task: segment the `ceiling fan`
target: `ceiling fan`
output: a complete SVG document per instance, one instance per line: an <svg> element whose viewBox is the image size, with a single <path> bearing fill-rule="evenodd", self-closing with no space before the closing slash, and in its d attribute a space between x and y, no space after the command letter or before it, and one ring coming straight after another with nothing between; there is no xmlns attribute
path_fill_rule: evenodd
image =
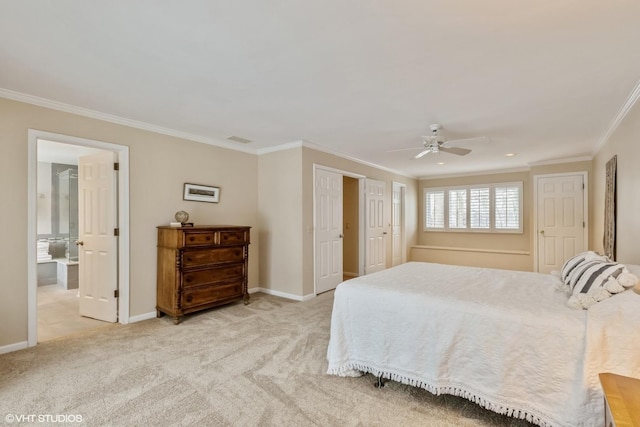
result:
<svg viewBox="0 0 640 427"><path fill-rule="evenodd" d="M417 147L393 150L389 150L389 152L394 151L414 150L418 148L425 148L421 152L414 156L415 159L419 159L427 154L438 154L441 152L462 156L469 154L472 150L466 148L451 146L454 144L463 142L488 142L488 138L484 137L477 137L464 139L460 139L448 141L445 136L440 134L439 132L443 127L439 124L433 124L429 126L433 134L427 136L423 136L423 147Z"/></svg>

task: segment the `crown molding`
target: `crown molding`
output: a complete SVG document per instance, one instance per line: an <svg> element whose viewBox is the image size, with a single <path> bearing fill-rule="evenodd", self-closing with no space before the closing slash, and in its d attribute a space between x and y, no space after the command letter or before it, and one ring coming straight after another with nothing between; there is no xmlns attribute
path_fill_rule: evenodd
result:
<svg viewBox="0 0 640 427"><path fill-rule="evenodd" d="M256 154L261 155L296 148L302 147L305 141L293 141L295 142L286 143L270 147L263 148L256 151Z"/></svg>
<svg viewBox="0 0 640 427"><path fill-rule="evenodd" d="M594 157L590 156L580 156L578 157L566 158L547 160L529 163L528 162L529 167L533 167L549 165L558 164L578 162L587 161L592 161Z"/></svg>
<svg viewBox="0 0 640 427"><path fill-rule="evenodd" d="M467 173L440 175L421 176L419 180L445 179L452 178L466 177L487 175L512 173L529 172L534 167L558 164L570 163L586 161L593 161L593 156L581 156L579 157L567 158L548 160L530 163L525 167L506 169L501 169Z"/></svg>
<svg viewBox="0 0 640 427"><path fill-rule="evenodd" d="M195 142L203 143L242 152L259 155L301 147L305 147L330 154L378 169L414 179L417 178L405 173L360 160L305 141L296 141L258 150L224 141L184 132L101 112L39 97L3 88L0 88L0 97L82 116L130 127L175 137Z"/></svg>
<svg viewBox="0 0 640 427"><path fill-rule="evenodd" d="M305 141L300 141L302 142L302 146L308 148L328 154L332 155L370 167L371 167L391 173L413 179L418 179L418 177L413 175L408 174L402 171L396 170L372 163L332 150L316 144Z"/></svg>
<svg viewBox="0 0 640 427"><path fill-rule="evenodd" d="M256 150L251 148L237 145L229 142L176 130L122 117L68 104L39 97L7 89L0 88L0 97L68 113L74 114L99 120L156 133L224 148L247 153L256 154Z"/></svg>
<svg viewBox="0 0 640 427"><path fill-rule="evenodd" d="M306 148L332 155L370 167L413 179L417 179L417 177L401 171L396 170L355 158L327 148L317 144L302 140L301 140L279 145L258 150L258 155L261 155L290 149L303 147Z"/></svg>
<svg viewBox="0 0 640 427"><path fill-rule="evenodd" d="M225 141L180 131L122 117L43 98L3 88L0 88L0 97L51 109L95 119L165 135L242 152L259 155L301 147L305 147L330 154L371 167L414 179L417 177L408 174L348 156L306 141L296 141L262 149L256 149L238 145Z"/></svg>
<svg viewBox="0 0 640 427"><path fill-rule="evenodd" d="M434 175L424 176L418 177L419 181L454 178L479 176L499 174L529 172L531 168L525 167L518 168L504 169L483 171L467 173L452 174L442 175Z"/></svg>
<svg viewBox="0 0 640 427"><path fill-rule="evenodd" d="M625 102L609 125L605 133L599 139L594 149L593 154L594 155L607 143L612 134L613 134L640 97L640 81L638 81Z"/></svg>

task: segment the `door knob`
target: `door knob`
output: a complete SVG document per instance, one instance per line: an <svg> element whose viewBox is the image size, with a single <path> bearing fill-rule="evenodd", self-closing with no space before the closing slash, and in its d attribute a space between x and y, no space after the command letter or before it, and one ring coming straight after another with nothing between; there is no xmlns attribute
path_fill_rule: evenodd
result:
<svg viewBox="0 0 640 427"><path fill-rule="evenodd" d="M544 230L541 230L540 233L542 235L544 235Z"/></svg>
<svg viewBox="0 0 640 427"><path fill-rule="evenodd" d="M85 242L81 241L76 240L75 243L75 244L79 246L83 246L85 244L83 243Z"/></svg>
<svg viewBox="0 0 640 427"><path fill-rule="evenodd" d="M339 234L339 238L343 238L345 236L343 234Z"/></svg>

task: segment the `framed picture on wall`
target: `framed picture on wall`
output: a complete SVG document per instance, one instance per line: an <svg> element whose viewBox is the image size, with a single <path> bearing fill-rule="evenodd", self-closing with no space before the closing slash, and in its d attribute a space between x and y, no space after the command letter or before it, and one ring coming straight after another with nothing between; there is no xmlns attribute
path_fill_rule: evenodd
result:
<svg viewBox="0 0 640 427"><path fill-rule="evenodd" d="M183 199L190 201L196 201L214 203L219 203L220 188L216 187L203 185L190 183L185 183L184 186Z"/></svg>

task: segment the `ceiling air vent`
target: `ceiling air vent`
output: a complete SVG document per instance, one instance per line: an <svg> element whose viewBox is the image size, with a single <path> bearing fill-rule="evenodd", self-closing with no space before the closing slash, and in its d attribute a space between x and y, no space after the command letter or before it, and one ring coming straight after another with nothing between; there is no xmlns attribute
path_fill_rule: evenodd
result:
<svg viewBox="0 0 640 427"><path fill-rule="evenodd" d="M248 139L243 138L238 136L233 135L226 138L228 140L244 144L251 143L252 141Z"/></svg>

